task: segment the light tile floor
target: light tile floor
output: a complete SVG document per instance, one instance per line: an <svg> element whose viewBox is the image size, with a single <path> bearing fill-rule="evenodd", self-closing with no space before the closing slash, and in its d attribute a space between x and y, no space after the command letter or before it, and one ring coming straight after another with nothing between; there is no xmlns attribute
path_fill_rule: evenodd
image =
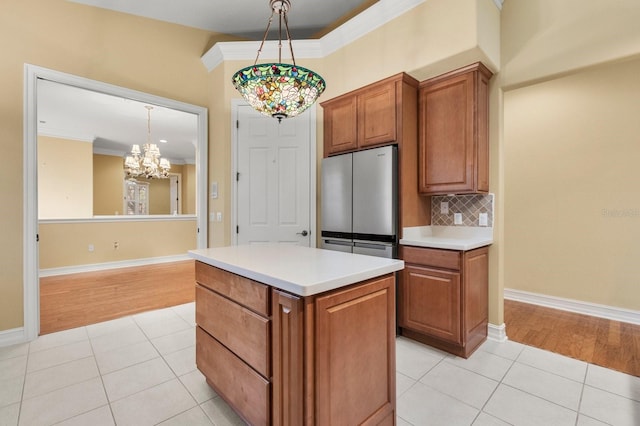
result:
<svg viewBox="0 0 640 426"><path fill-rule="evenodd" d="M187 304L42 336L30 343L0 348L0 426L33 425L191 425L242 425L242 421L209 387L195 366L194 304ZM397 425L477 425L542 425L547 426L640 425L640 378L624 374L513 342L500 343L488 341L466 361L404 338L397 338Z"/></svg>

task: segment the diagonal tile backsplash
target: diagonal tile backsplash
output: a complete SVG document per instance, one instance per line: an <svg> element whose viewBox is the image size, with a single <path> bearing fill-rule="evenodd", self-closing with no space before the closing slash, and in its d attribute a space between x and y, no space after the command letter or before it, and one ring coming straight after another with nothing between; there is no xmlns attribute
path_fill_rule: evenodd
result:
<svg viewBox="0 0 640 426"><path fill-rule="evenodd" d="M479 213L487 213L488 217L487 227L493 227L494 205L494 194L475 194L473 195L457 195L431 196L431 210L432 214L431 221L431 225L436 226L454 226L454 213L462 213L462 224L457 226L464 226L479 227ZM448 214L441 213L441 202L448 202Z"/></svg>

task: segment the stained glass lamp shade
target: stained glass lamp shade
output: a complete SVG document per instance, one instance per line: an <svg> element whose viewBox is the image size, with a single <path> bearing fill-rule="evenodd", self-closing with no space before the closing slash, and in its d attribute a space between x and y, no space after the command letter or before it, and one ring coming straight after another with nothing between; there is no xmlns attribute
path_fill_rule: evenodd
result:
<svg viewBox="0 0 640 426"><path fill-rule="evenodd" d="M325 90L325 82L323 78L312 70L296 65L293 53L286 14L290 6L290 0L270 0L272 11L264 38L258 52L254 65L242 69L235 73L232 78L233 85L254 109L263 114L280 120L297 116L310 107ZM280 26L284 19L293 64L281 63L281 51L279 50L279 62L256 64L268 33L269 27L274 14L278 14L280 18ZM279 49L282 43L279 39Z"/></svg>

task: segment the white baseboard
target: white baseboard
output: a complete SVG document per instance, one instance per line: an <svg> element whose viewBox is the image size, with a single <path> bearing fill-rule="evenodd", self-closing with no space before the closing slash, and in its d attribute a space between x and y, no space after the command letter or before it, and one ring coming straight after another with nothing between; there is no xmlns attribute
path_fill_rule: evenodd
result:
<svg viewBox="0 0 640 426"><path fill-rule="evenodd" d="M0 331L0 347L10 346L15 344L24 343L28 341L24 328L25 327L16 328L2 331Z"/></svg>
<svg viewBox="0 0 640 426"><path fill-rule="evenodd" d="M506 333L506 326L504 323L500 325L489 324L488 325L488 334L487 338L490 340L495 341L502 343L506 342L508 339Z"/></svg>
<svg viewBox="0 0 640 426"><path fill-rule="evenodd" d="M142 266L188 260L193 259L186 254L182 255L178 255L149 258L136 259L123 261L107 262L96 264L77 265L75 266L41 269L39 271L39 277L46 277L72 274L76 273L91 272L114 269L138 266Z"/></svg>
<svg viewBox="0 0 640 426"><path fill-rule="evenodd" d="M623 322L640 325L640 311L636 311L610 306L597 304L575 300L511 289L504 289L504 298L510 300L542 306L571 312Z"/></svg>

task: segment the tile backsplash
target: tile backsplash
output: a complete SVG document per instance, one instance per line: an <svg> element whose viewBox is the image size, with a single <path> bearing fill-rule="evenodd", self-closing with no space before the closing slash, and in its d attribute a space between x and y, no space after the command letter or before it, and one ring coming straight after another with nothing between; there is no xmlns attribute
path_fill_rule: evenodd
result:
<svg viewBox="0 0 640 426"><path fill-rule="evenodd" d="M431 225L436 226L454 226L454 213L462 213L462 224L458 226L468 226L475 227L479 226L479 213L487 213L488 218L487 227L493 227L494 205L494 194L475 194L471 195L457 195L431 196ZM441 213L441 202L448 202L448 214Z"/></svg>

